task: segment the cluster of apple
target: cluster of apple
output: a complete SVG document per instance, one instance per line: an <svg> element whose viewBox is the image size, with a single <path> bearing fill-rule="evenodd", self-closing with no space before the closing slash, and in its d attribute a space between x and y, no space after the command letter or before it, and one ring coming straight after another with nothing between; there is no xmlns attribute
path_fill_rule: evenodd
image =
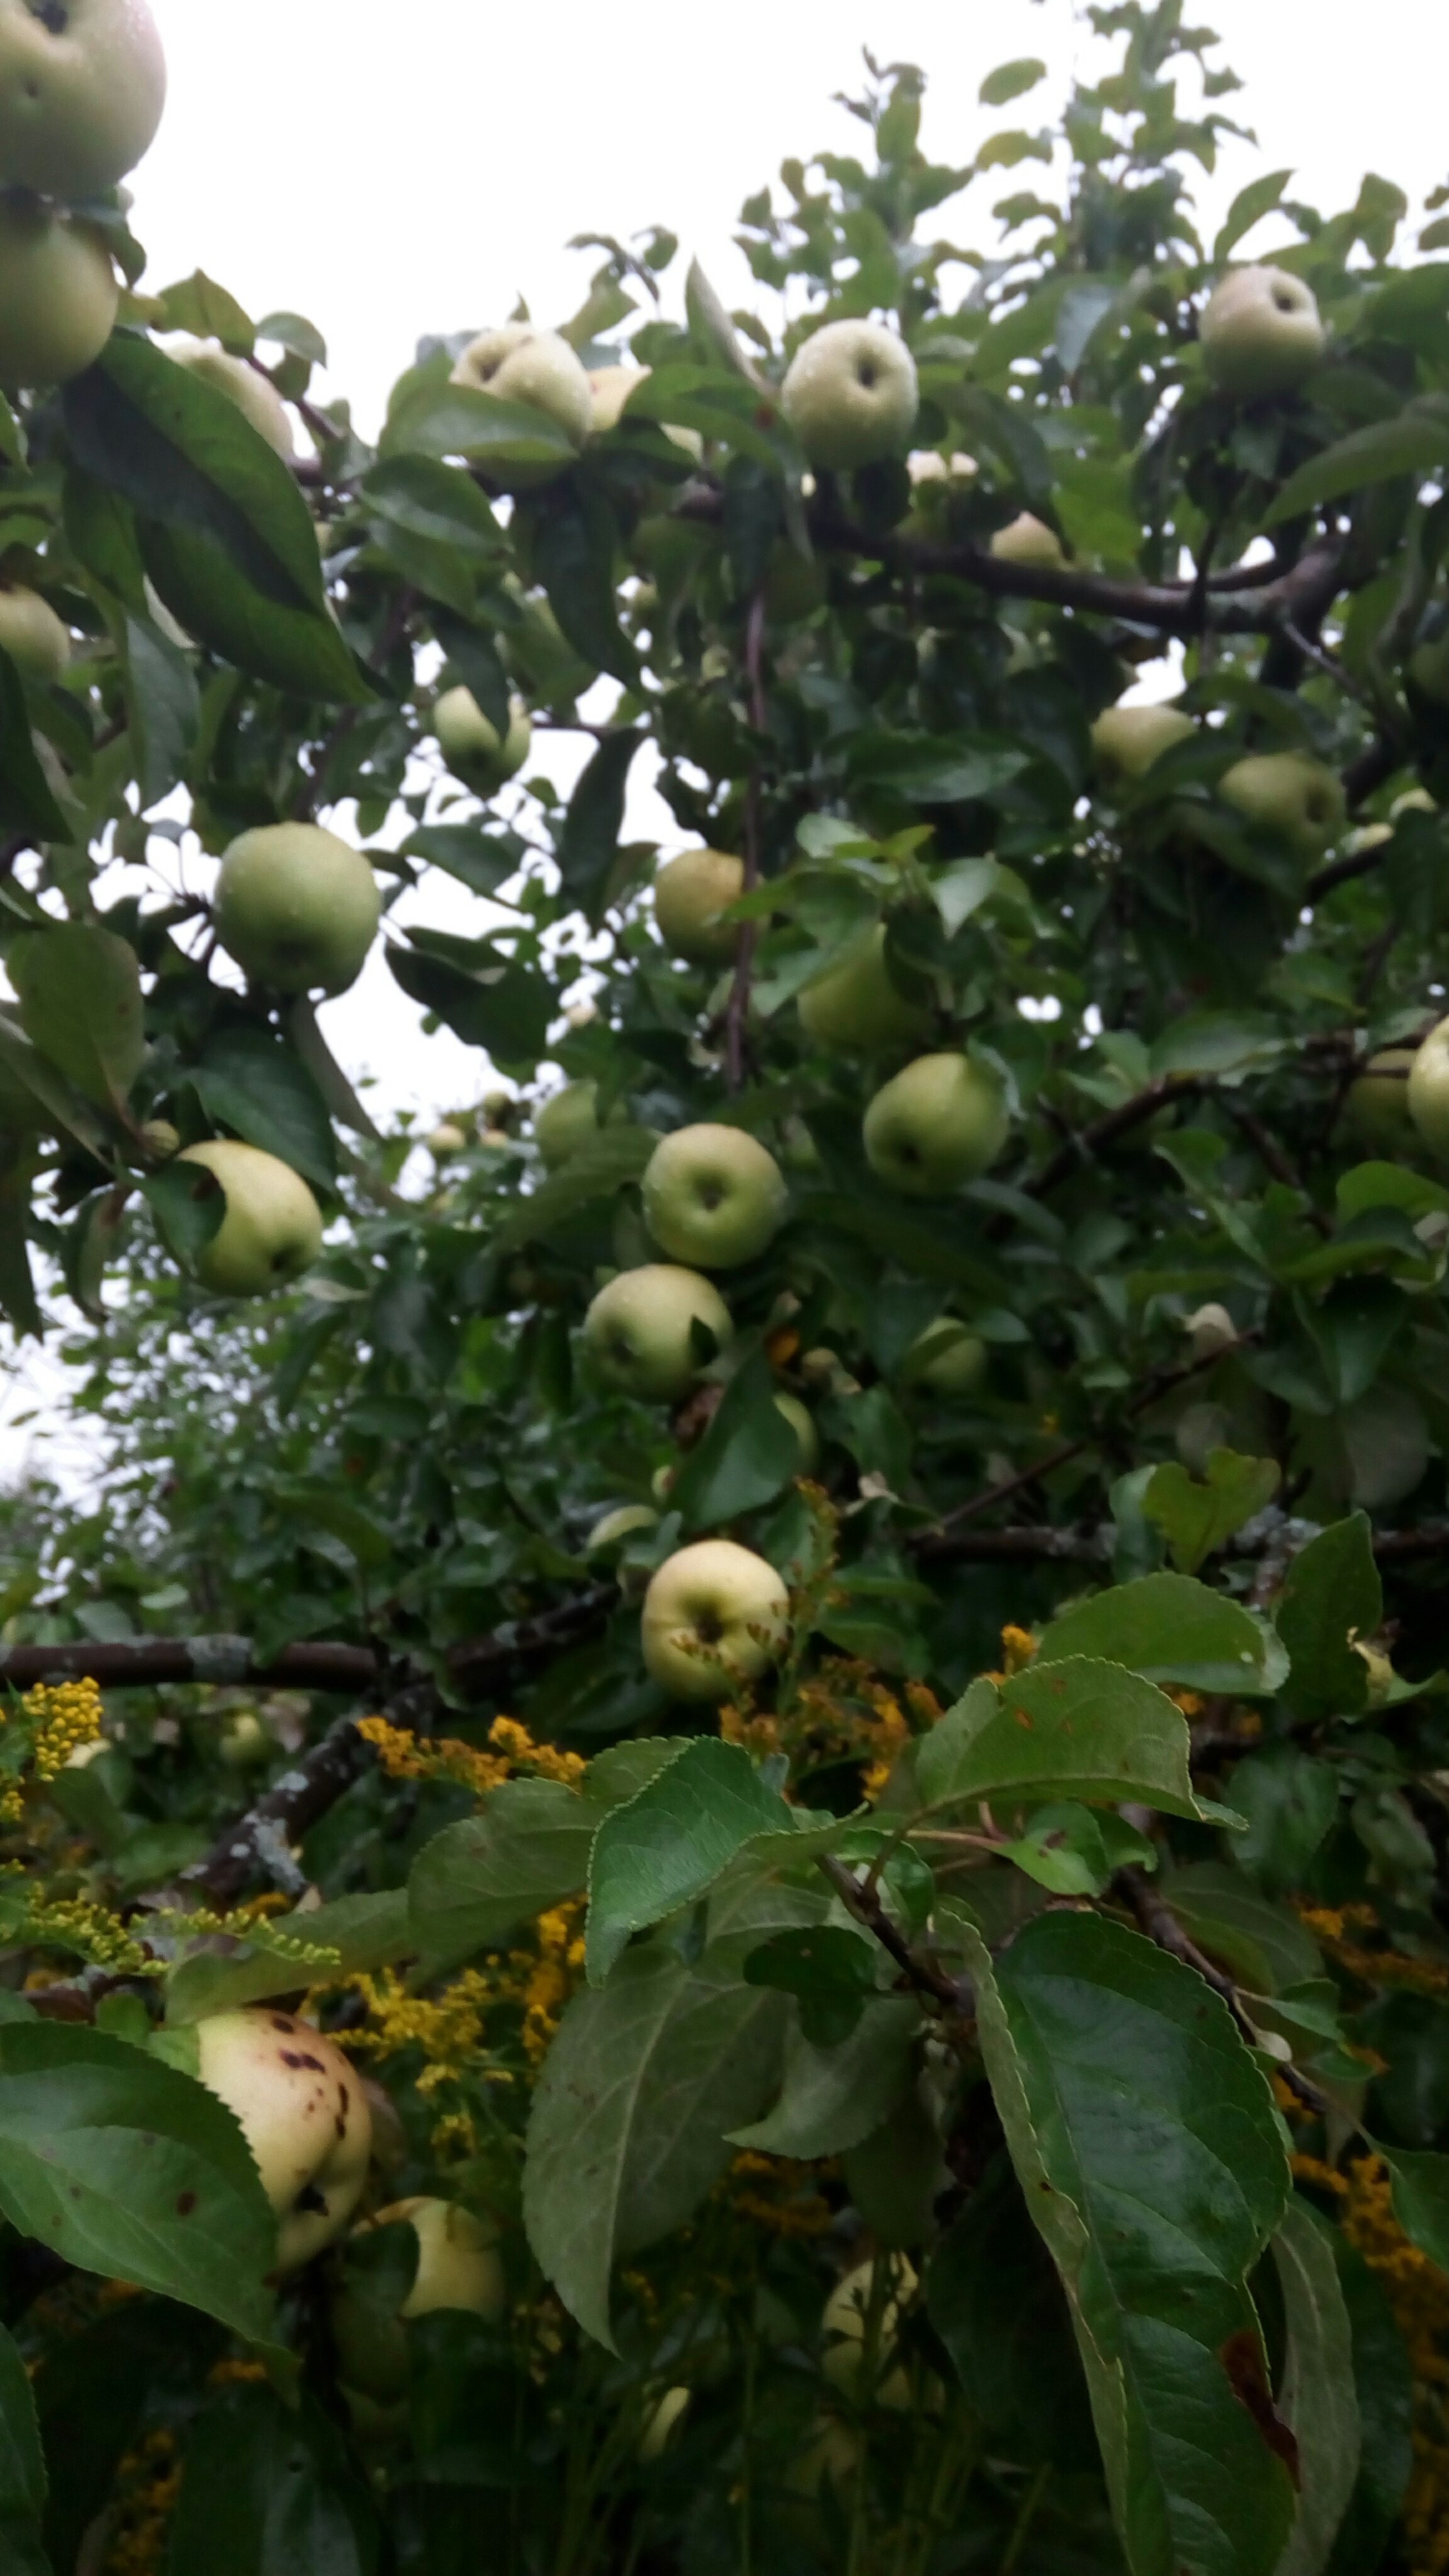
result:
<svg viewBox="0 0 1449 2576"><path fill-rule="evenodd" d="M275 2006L216 2013L195 2025L191 2033L196 2077L235 2114L277 2222L276 2274L291 2275L335 2243L349 2227L364 2192L373 2150L373 2127L366 2089L341 2049L311 2024ZM341 2291L333 2301L332 2326L343 2383L362 2431L404 2397L409 2372L408 2324L440 2309L466 2310L495 2322L503 2313L506 2291L495 2230L458 2204L422 2195L394 2203L359 2223L358 2236L398 2222L411 2225L416 2243L415 2277L395 2319L382 2318Z"/></svg>

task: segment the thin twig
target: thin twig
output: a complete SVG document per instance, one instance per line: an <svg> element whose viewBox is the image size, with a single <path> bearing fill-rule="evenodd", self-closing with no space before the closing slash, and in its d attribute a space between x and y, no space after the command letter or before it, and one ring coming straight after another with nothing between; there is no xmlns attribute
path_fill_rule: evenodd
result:
<svg viewBox="0 0 1449 2576"><path fill-rule="evenodd" d="M729 1091L738 1094L744 1083L745 1034L749 1008L753 961L759 930L752 919L740 927L735 970L725 1017L725 1065ZM746 670L751 728L759 742L768 730L768 709L762 672L766 613L765 593L762 585L751 598L746 625ZM759 750L751 764L745 802L742 894L752 893L760 881L762 828Z"/></svg>
<svg viewBox="0 0 1449 2576"><path fill-rule="evenodd" d="M970 1991L948 1976L931 1958L918 1956L890 1917L876 1892L860 1881L843 1861L828 1855L818 1862L827 1880L855 1919L883 1946L909 1982L921 1995L928 1995L955 2016L969 2016L974 2005Z"/></svg>

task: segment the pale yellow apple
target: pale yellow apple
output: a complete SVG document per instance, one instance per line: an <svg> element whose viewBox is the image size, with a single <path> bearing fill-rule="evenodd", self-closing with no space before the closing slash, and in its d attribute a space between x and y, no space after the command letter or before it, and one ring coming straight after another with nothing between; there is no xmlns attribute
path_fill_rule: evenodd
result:
<svg viewBox="0 0 1449 2576"><path fill-rule="evenodd" d="M1364 1143L1383 1155L1393 1155L1408 1141L1412 1124L1409 1079L1416 1061L1416 1051L1399 1046L1377 1051L1348 1088L1344 1113Z"/></svg>
<svg viewBox="0 0 1449 2576"><path fill-rule="evenodd" d="M158 130L165 102L166 71L159 33L145 0L0 0L0 187L24 187L69 203L97 197L116 186L144 155Z"/></svg>
<svg viewBox="0 0 1449 2576"><path fill-rule="evenodd" d="M40 680L60 681L68 669L71 652L70 631L47 601L34 591L17 583L0 587L0 644L19 669Z"/></svg>
<svg viewBox="0 0 1449 2576"><path fill-rule="evenodd" d="M418 2243L417 2270L412 2288L398 2313L407 2321L445 2310L464 2311L497 2323L506 2309L506 2284L496 2226L457 2203L422 2195L403 2199L384 2208L355 2232L360 2235L394 2223L411 2223Z"/></svg>
<svg viewBox="0 0 1449 2576"><path fill-rule="evenodd" d="M119 305L119 286L109 246L100 231L33 197L0 195L0 384L9 389L42 388L68 381L90 366L110 338Z"/></svg>
<svg viewBox="0 0 1449 2576"><path fill-rule="evenodd" d="M717 1349L726 1347L734 1335L730 1311L714 1285L693 1270L675 1264L649 1263L621 1272L596 1293L584 1321L585 1344L605 1375L627 1392L646 1402L672 1402L685 1393L703 1364L692 1328L698 1323L710 1334Z"/></svg>
<svg viewBox="0 0 1449 2576"><path fill-rule="evenodd" d="M442 694L434 708L434 731L448 767L463 783L489 793L515 775L527 760L531 746L531 724L524 702L516 695L509 700L509 726L503 739L467 687L458 686Z"/></svg>
<svg viewBox="0 0 1449 2576"><path fill-rule="evenodd" d="M590 371L588 377L591 398L592 426L595 433L605 433L617 428L630 394L647 380L652 371L646 367L616 364Z"/></svg>
<svg viewBox="0 0 1449 2576"><path fill-rule="evenodd" d="M283 400L269 376L215 343L190 340L171 345L169 353L175 362L228 399L283 460L291 463L296 453L291 417Z"/></svg>
<svg viewBox="0 0 1449 2576"><path fill-rule="evenodd" d="M878 1091L867 1108L863 1125L864 1147L870 1167L891 1187L911 1197L943 1194L984 1173L998 1157L1008 1133L1009 1119L999 1082L988 1070L961 1054L941 1053L919 1057Z"/></svg>
<svg viewBox="0 0 1449 2576"><path fill-rule="evenodd" d="M657 1146L641 1180L644 1215L653 1238L673 1260L707 1268L732 1268L753 1260L771 1241L786 1213L788 1189L774 1156L744 1129L702 1122L669 1135Z"/></svg>
<svg viewBox="0 0 1449 2576"><path fill-rule="evenodd" d="M1449 1161L1449 1017L1439 1022L1418 1049L1407 1082L1408 1107L1414 1126L1435 1157Z"/></svg>
<svg viewBox="0 0 1449 2576"><path fill-rule="evenodd" d="M742 895L745 871L740 857L701 846L680 852L657 871L653 887L655 922L663 942L673 955L695 964L725 964L735 955L740 933L738 924L721 920L720 915Z"/></svg>
<svg viewBox="0 0 1449 2576"><path fill-rule="evenodd" d="M797 1007L802 1025L815 1044L842 1055L864 1055L920 1040L930 1025L930 1009L903 991L890 972L886 957L886 929L878 924L847 950L844 956L798 994Z"/></svg>
<svg viewBox="0 0 1449 2576"><path fill-rule="evenodd" d="M991 536L989 550L994 559L1028 568L1064 570L1067 560L1059 539L1053 530L1031 513L1023 511L1012 521Z"/></svg>
<svg viewBox="0 0 1449 2576"><path fill-rule="evenodd" d="M903 2307L914 2297L918 2281L912 2265L902 2256L889 2257L885 2281L877 2287L877 2259L855 2267L840 2280L828 2298L822 2316L824 2376L845 2396L860 2397L866 2362L867 2329L872 2301L885 2291L877 2319L874 2353L875 2383L870 2392L875 2403L900 2411L912 2404L909 2375L896 2359Z"/></svg>
<svg viewBox="0 0 1449 2576"><path fill-rule="evenodd" d="M907 459L907 470L912 485L918 487L936 484L970 481L978 471L976 460L963 452L954 452L948 457L938 450L919 450L911 452Z"/></svg>
<svg viewBox="0 0 1449 2576"><path fill-rule="evenodd" d="M328 996L340 995L355 983L378 934L382 900L375 872L363 853L314 823L290 822L253 828L236 838L225 853L213 898L214 920L220 944L254 983L285 994L319 991Z"/></svg>
<svg viewBox="0 0 1449 2576"><path fill-rule="evenodd" d="M584 446L593 428L593 399L587 372L570 344L557 333L516 322L479 335L458 360L452 372L453 383L473 387L499 399L528 404L554 421L578 450Z"/></svg>
<svg viewBox="0 0 1449 2576"><path fill-rule="evenodd" d="M1217 284L1201 318L1200 337L1207 374L1220 389L1246 400L1294 390L1321 361L1327 339L1313 291L1300 279L1274 266L1254 266L1232 272Z"/></svg>
<svg viewBox="0 0 1449 2576"><path fill-rule="evenodd" d="M845 320L824 324L797 351L784 378L781 409L813 466L831 471L850 471L903 453L919 408L917 370L910 351L896 333L870 320Z"/></svg>
<svg viewBox="0 0 1449 2576"><path fill-rule="evenodd" d="M319 1208L304 1179L279 1158L242 1142L217 1138L190 1146L176 1159L208 1169L221 1184L227 1208L220 1229L198 1257L195 1267L201 1283L218 1295L255 1296L287 1285L309 1267L321 1250L323 1228Z"/></svg>
<svg viewBox="0 0 1449 2576"><path fill-rule="evenodd" d="M196 2025L199 2080L231 2109L241 2126L278 2224L277 2270L284 2275L299 2268L341 2235L363 2191L371 2147L371 2117L361 2081L342 2051L309 2024L272 2006L214 2015Z"/></svg>
<svg viewBox="0 0 1449 2576"><path fill-rule="evenodd" d="M1195 729L1191 718L1181 710L1164 704L1113 706L1097 718L1091 728L1092 747L1105 774L1131 780L1142 778L1164 752L1193 736Z"/></svg>
<svg viewBox="0 0 1449 2576"><path fill-rule="evenodd" d="M642 1630L643 1657L650 1677L677 1700L716 1705L763 1674L782 1649L788 1632L789 1594L781 1577L764 1558L728 1539L702 1541L675 1552L654 1573L644 1599Z"/></svg>
<svg viewBox="0 0 1449 2576"><path fill-rule="evenodd" d="M958 1318L944 1315L925 1328L907 1352L901 1372L905 1384L922 1386L940 1396L959 1396L975 1392L985 1376L987 1361L986 1345Z"/></svg>
<svg viewBox="0 0 1449 2576"><path fill-rule="evenodd" d="M1346 817L1345 794L1335 773L1298 751L1250 755L1234 765L1220 782L1218 794L1252 823L1277 832L1301 860L1310 864L1320 859L1342 831Z"/></svg>

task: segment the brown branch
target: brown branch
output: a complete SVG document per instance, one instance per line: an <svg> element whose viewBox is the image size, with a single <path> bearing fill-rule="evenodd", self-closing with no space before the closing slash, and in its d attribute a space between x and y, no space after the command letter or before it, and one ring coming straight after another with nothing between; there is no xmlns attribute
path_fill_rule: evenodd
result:
<svg viewBox="0 0 1449 2576"><path fill-rule="evenodd" d="M875 1890L859 1880L845 1862L827 1855L818 1864L835 1892L855 1919L881 1944L916 1991L942 2006L955 2017L970 2016L975 2006L971 1989L948 1976L931 1958L918 1956L890 1917Z"/></svg>
<svg viewBox="0 0 1449 2576"><path fill-rule="evenodd" d="M1305 1200L1307 1219L1322 1237L1327 1238L1333 1233L1333 1221L1325 1212L1313 1204L1301 1178L1286 1153L1256 1114L1225 1094L1222 1102L1227 1114L1254 1149L1270 1175Z"/></svg>
<svg viewBox="0 0 1449 2576"><path fill-rule="evenodd" d="M959 578L993 596L1029 600L1113 617L1185 637L1202 632L1277 634L1288 616L1311 627L1319 621L1339 588L1344 549L1338 537L1322 537L1288 570L1275 569L1274 577L1259 588L1243 582L1224 594L1213 586L1204 600L1193 585L1135 583L1104 575L1007 562L977 546L870 532L851 521L834 493L826 489L807 509L811 542L827 551L853 554L906 574ZM714 526L723 520L723 495L717 487L697 478L685 487L676 506L677 515Z"/></svg>
<svg viewBox="0 0 1449 2576"><path fill-rule="evenodd" d="M1078 1133L1071 1134L1038 1177L1023 1184L1028 1196L1044 1197L1116 1139L1152 1117L1166 1102L1195 1096L1205 1085L1200 1078L1169 1074L1159 1078Z"/></svg>
<svg viewBox="0 0 1449 2576"><path fill-rule="evenodd" d="M735 970L725 1017L725 1055L727 1084L731 1093L739 1093L744 1083L745 1032L750 1000L753 960L759 930L753 920L743 923L739 934ZM751 598L746 627L746 674L748 683L750 724L758 740L766 734L769 716L762 671L766 615L765 591L762 584ZM761 869L761 781L758 749L750 769L745 802L742 894L749 894L759 885Z"/></svg>
<svg viewBox="0 0 1449 2576"><path fill-rule="evenodd" d="M106 1689L201 1683L336 1692L364 1700L397 1691L435 1690L429 1670L408 1660L392 1664L374 1649L338 1643L300 1643L258 1664L244 1638L226 1636L181 1640L147 1639L121 1643L78 1641L61 1644L0 1646L0 1684L22 1690L49 1679L90 1678ZM598 1585L528 1619L510 1623L451 1649L446 1659L447 1681L464 1698L482 1698L532 1661L577 1641L602 1624L617 1596L614 1586Z"/></svg>

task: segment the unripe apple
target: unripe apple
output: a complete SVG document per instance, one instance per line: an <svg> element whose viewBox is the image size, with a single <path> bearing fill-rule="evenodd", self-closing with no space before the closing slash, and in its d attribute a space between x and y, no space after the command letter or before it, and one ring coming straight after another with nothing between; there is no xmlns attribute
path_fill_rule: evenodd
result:
<svg viewBox="0 0 1449 2576"><path fill-rule="evenodd" d="M1335 773L1298 751L1250 755L1233 766L1220 782L1218 794L1251 822L1278 832L1304 863L1317 861L1342 831L1347 816L1343 789Z"/></svg>
<svg viewBox="0 0 1449 2576"><path fill-rule="evenodd" d="M876 2286L876 2263L867 2261L845 2275L830 2294L821 2317L825 2349L822 2364L825 2377L845 2396L859 2397L864 2368L867 2322ZM870 2393L876 2403L899 2411L912 2404L909 2374L894 2359L899 2341L902 2308L914 2295L918 2281L914 2269L903 2256L894 2257L888 2268L889 2293L881 2306L876 2329L875 2355L876 2383Z"/></svg>
<svg viewBox="0 0 1449 2576"><path fill-rule="evenodd" d="M258 1296L289 1284L313 1263L321 1249L323 1228L319 1208L305 1181L281 1159L242 1142L217 1138L188 1147L177 1159L209 1169L220 1183L228 1203L221 1227L195 1261L196 1274L203 1285L219 1295Z"/></svg>
<svg viewBox="0 0 1449 2576"><path fill-rule="evenodd" d="M800 1020L810 1038L823 1049L848 1055L864 1055L920 1040L929 1026L929 1009L903 991L888 969L885 926L877 925L796 997Z"/></svg>
<svg viewBox="0 0 1449 2576"><path fill-rule="evenodd" d="M333 834L311 823L290 822L248 830L233 841L224 856L214 895L214 920L220 943L252 981L289 995L318 990L331 997L353 986L377 937L382 902L375 873L365 856Z"/></svg>
<svg viewBox="0 0 1449 2576"><path fill-rule="evenodd" d="M629 1537L658 1526L660 1517L657 1510L647 1504L619 1505L603 1515L592 1528L585 1542L585 1552L592 1555L622 1545Z"/></svg>
<svg viewBox="0 0 1449 2576"><path fill-rule="evenodd" d="M655 876L653 889L655 920L661 939L672 954L695 964L725 964L735 956L740 933L739 924L720 920L720 915L741 896L744 880L744 864L738 856L703 847L685 850L666 862Z"/></svg>
<svg viewBox="0 0 1449 2576"><path fill-rule="evenodd" d="M166 98L166 69L160 39L147 0L68 0L41 7L36 0L0 0L0 186L29 188L51 198L75 202L105 194L132 170L155 138Z"/></svg>
<svg viewBox="0 0 1449 2576"><path fill-rule="evenodd" d="M361 2430L370 2408L393 2408L406 2393L411 2372L410 2322L444 2310L476 2315L496 2325L505 2313L507 2292L496 2226L456 2203L417 2195L390 2205L354 2230L354 2241L390 2224L412 2224L418 2254L413 2285L396 2315L388 2316L344 2287L333 2300L330 2319L340 2375ZM383 2419L378 2431L402 2429Z"/></svg>
<svg viewBox="0 0 1449 2576"><path fill-rule="evenodd" d="M63 678L70 662L71 642L69 630L48 602L33 590L14 583L0 588L0 644L20 670L38 679L57 682Z"/></svg>
<svg viewBox="0 0 1449 2576"><path fill-rule="evenodd" d="M467 1149L469 1139L465 1129L452 1121L443 1121L422 1140L436 1160L443 1161Z"/></svg>
<svg viewBox="0 0 1449 2576"><path fill-rule="evenodd" d="M232 2110L246 2135L265 2192L278 2219L277 2271L283 2274L296 2270L341 2235L362 2192L371 2148L371 2117L359 2077L342 2052L309 2024L275 2008L263 2007L210 2016L196 2026L199 2080Z"/></svg>
<svg viewBox="0 0 1449 2576"><path fill-rule="evenodd" d="M90 366L110 338L119 305L119 287L108 243L98 230L29 196L0 196L0 384L8 389L50 386L66 382Z"/></svg>
<svg viewBox="0 0 1449 2576"><path fill-rule="evenodd" d="M1181 710L1164 704L1113 706L1097 718L1090 730L1097 761L1107 776L1133 780L1143 777L1164 752L1195 734L1192 719Z"/></svg>
<svg viewBox="0 0 1449 2576"><path fill-rule="evenodd" d="M974 1393L984 1378L987 1362L986 1345L959 1319L944 1315L925 1328L907 1352L900 1374L907 1385L920 1385L943 1397Z"/></svg>
<svg viewBox="0 0 1449 2576"><path fill-rule="evenodd" d="M788 1189L774 1156L744 1129L703 1122L665 1137L656 1148L641 1180L644 1214L654 1240L676 1261L712 1268L733 1268L754 1259L770 1242L787 1212Z"/></svg>
<svg viewBox="0 0 1449 2576"><path fill-rule="evenodd" d="M600 1133L597 1083L591 1079L569 1084L553 1095L535 1112L533 1119L534 1142L547 1170L560 1169L581 1147ZM606 1123L612 1127L629 1123L626 1104L616 1101Z"/></svg>
<svg viewBox="0 0 1449 2576"><path fill-rule="evenodd" d="M991 536L989 551L997 560L1025 567L1064 570L1067 560L1056 533L1031 513L1023 511L1012 521Z"/></svg>
<svg viewBox="0 0 1449 2576"><path fill-rule="evenodd" d="M1246 400L1285 392L1297 387L1321 360L1327 341L1314 294L1304 282L1273 266L1251 266L1228 274L1215 288L1201 318L1200 337L1207 374L1219 389Z"/></svg>
<svg viewBox="0 0 1449 2576"><path fill-rule="evenodd" d="M646 381L652 371L646 367L617 364L590 371L587 379L591 396L592 428L595 433L605 433L617 428L629 397L635 389Z"/></svg>
<svg viewBox="0 0 1449 2576"><path fill-rule="evenodd" d="M1419 811L1431 813L1439 812L1439 808L1435 799L1425 787L1420 786L1406 791L1394 800L1389 809L1390 823L1395 823L1406 813Z"/></svg>
<svg viewBox="0 0 1449 2576"><path fill-rule="evenodd" d="M917 374L912 354L895 332L869 320L843 320L822 325L798 350L784 378L781 408L814 467L849 472L903 453L920 404Z"/></svg>
<svg viewBox="0 0 1449 2576"><path fill-rule="evenodd" d="M963 1055L939 1052L918 1058L878 1091L865 1112L863 1136L867 1161L880 1178L905 1195L924 1196L946 1193L985 1172L1000 1154L1010 1124L1000 1084L990 1072Z"/></svg>
<svg viewBox="0 0 1449 2576"><path fill-rule="evenodd" d="M189 340L173 345L169 352L175 362L230 400L265 441L285 461L291 463L296 453L291 419L281 395L269 377L243 359L227 352L215 343Z"/></svg>
<svg viewBox="0 0 1449 2576"><path fill-rule="evenodd" d="M675 1552L654 1573L644 1599L642 1630L643 1658L651 1678L677 1700L716 1705L762 1674L781 1651L788 1631L789 1596L782 1578L764 1558L730 1540L705 1540Z"/></svg>
<svg viewBox="0 0 1449 2576"><path fill-rule="evenodd" d="M263 1766L277 1748L254 1710L239 1710L227 1719L218 1739L217 1749L221 1759L228 1767L244 1771Z"/></svg>
<svg viewBox="0 0 1449 2576"><path fill-rule="evenodd" d="M1449 1161L1449 1019L1441 1020L1419 1047L1406 1085L1409 1111L1414 1126L1435 1157Z"/></svg>
<svg viewBox="0 0 1449 2576"><path fill-rule="evenodd" d="M454 384L470 386L504 400L528 404L556 422L577 450L583 447L593 427L593 400L587 373L572 346L557 333L516 322L484 333L473 341L451 371Z"/></svg>
<svg viewBox="0 0 1449 2576"><path fill-rule="evenodd" d="M148 1155L159 1163L170 1161L179 1153L182 1141L180 1132L171 1121L164 1119L151 1119L143 1123L140 1133L142 1143Z"/></svg>
<svg viewBox="0 0 1449 2576"><path fill-rule="evenodd" d="M1239 1337L1237 1327L1229 1310L1220 1302L1208 1301L1184 1319L1184 1329L1189 1333L1191 1357L1196 1361L1214 1358L1236 1345Z"/></svg>
<svg viewBox="0 0 1449 2576"><path fill-rule="evenodd" d="M1408 662L1408 674L1422 693L1437 704L1449 704L1449 631L1416 647Z"/></svg>
<svg viewBox="0 0 1449 2576"><path fill-rule="evenodd" d="M774 1406L795 1432L799 1448L798 1474L808 1478L818 1465L820 1452L819 1434L813 1417L806 1406L798 1397L782 1392L774 1395Z"/></svg>
<svg viewBox="0 0 1449 2576"><path fill-rule="evenodd" d="M448 767L463 782L483 794L491 793L522 769L531 749L531 724L524 702L516 695L509 700L509 728L501 741L496 728L483 712L470 690L461 685L444 693L434 708L434 731Z"/></svg>
<svg viewBox="0 0 1449 2576"><path fill-rule="evenodd" d="M1416 1061L1416 1051L1401 1047L1393 1047L1376 1052L1350 1086L1345 1101L1345 1114L1365 1145L1384 1155L1393 1155L1407 1143L1411 1126L1410 1077Z"/></svg>
<svg viewBox="0 0 1449 2576"><path fill-rule="evenodd" d="M702 1365L692 1327L698 1322L712 1335L718 1350L733 1339L733 1323L727 1306L711 1282L690 1269L671 1264L651 1263L622 1272L599 1291L590 1305L584 1324L585 1344L604 1373L620 1387L644 1402L672 1402L685 1393Z"/></svg>

